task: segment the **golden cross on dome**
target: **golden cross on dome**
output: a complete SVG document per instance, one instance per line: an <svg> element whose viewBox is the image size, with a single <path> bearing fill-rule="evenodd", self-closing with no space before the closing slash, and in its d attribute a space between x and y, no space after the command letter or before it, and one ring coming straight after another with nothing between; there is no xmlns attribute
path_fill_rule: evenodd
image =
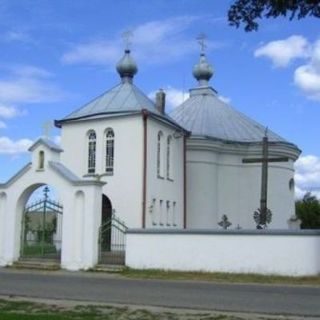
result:
<svg viewBox="0 0 320 320"><path fill-rule="evenodd" d="M131 39L133 36L133 32L130 30L126 30L126 31L122 33L122 37L124 41L126 50L129 50L129 48L132 42L131 43Z"/></svg>
<svg viewBox="0 0 320 320"><path fill-rule="evenodd" d="M205 41L207 37L206 36L204 33L200 33L196 39L197 39L199 44L200 44L201 52L202 53L204 53L207 46L206 45Z"/></svg>

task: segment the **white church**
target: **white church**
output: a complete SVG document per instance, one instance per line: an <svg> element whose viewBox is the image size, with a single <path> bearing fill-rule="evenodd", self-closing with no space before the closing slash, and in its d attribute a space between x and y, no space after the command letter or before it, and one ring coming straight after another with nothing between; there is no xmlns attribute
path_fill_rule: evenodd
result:
<svg viewBox="0 0 320 320"><path fill-rule="evenodd" d="M162 230L215 230L220 228L218 224L225 214L231 224L229 229L246 230L256 229L253 213L260 205L261 175L261 163L244 163L244 159L262 157L262 140L265 135L265 127L236 110L228 104L220 100L216 91L209 83L214 70L207 60L205 53L201 52L199 62L194 66L192 74L197 81L187 100L168 114L165 105L165 91L159 90L154 102L133 83L138 68L127 48L116 68L120 78L120 83L60 120L55 121L55 126L61 129L61 147L43 136L30 147L30 162L8 181L0 184L0 265L10 265L21 258L24 233L26 204L32 192L41 186L52 185L58 192L64 212L58 220L61 225L61 267L74 270L91 268L98 263L101 241L101 226L114 218L128 229ZM285 157L289 161L268 163L268 207L273 213L268 229L289 229L290 220L295 213L294 200L294 163L301 152L296 145L287 141L272 131L268 131L268 147L270 157Z"/></svg>

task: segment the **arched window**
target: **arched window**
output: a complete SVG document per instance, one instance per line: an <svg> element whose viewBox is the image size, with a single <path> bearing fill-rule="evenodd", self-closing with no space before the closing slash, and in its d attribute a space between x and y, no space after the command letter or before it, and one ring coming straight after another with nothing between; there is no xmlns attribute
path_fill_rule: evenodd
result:
<svg viewBox="0 0 320 320"><path fill-rule="evenodd" d="M172 149L171 151L172 137L170 136L168 136L167 141L167 145L166 162L166 171L167 179L169 179L169 181L172 177Z"/></svg>
<svg viewBox="0 0 320 320"><path fill-rule="evenodd" d="M109 174L113 174L114 168L114 131L111 129L107 129L105 135L105 149L106 147L105 156L105 172Z"/></svg>
<svg viewBox="0 0 320 320"><path fill-rule="evenodd" d="M38 164L38 168L39 170L43 170L44 168L44 158L45 156L44 151L40 150L42 151L39 151Z"/></svg>
<svg viewBox="0 0 320 320"><path fill-rule="evenodd" d="M163 153L164 152L163 147L163 134L160 130L158 133L157 140L157 176L163 178L164 175L163 174Z"/></svg>
<svg viewBox="0 0 320 320"><path fill-rule="evenodd" d="M88 173L95 173L96 159L96 134L92 129L88 134Z"/></svg>

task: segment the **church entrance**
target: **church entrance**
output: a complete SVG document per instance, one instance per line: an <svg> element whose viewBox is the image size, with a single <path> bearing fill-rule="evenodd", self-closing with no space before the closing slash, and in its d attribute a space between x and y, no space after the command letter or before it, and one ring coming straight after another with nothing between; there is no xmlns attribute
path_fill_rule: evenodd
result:
<svg viewBox="0 0 320 320"><path fill-rule="evenodd" d="M119 219L116 216L110 200L107 196L103 195L102 198L102 221L101 226L99 230L99 264L120 265L124 265L125 261L125 232L127 228L123 222Z"/></svg>
<svg viewBox="0 0 320 320"><path fill-rule="evenodd" d="M31 201L25 206L22 218L21 247L21 258L36 258L60 260L61 255L62 233L62 220L63 206L58 202L50 199L50 190L48 186L46 186L39 191L42 192L42 197L35 201L31 196Z"/></svg>

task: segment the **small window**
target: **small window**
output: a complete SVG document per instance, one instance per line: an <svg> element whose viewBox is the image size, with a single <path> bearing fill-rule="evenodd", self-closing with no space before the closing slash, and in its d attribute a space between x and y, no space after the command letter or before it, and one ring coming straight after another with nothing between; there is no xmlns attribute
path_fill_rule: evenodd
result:
<svg viewBox="0 0 320 320"><path fill-rule="evenodd" d="M289 190L292 191L293 191L295 186L295 182L293 178L292 177L289 181Z"/></svg>
<svg viewBox="0 0 320 320"><path fill-rule="evenodd" d="M171 148L172 142L172 137L170 136L168 136L167 141L167 146L166 163L166 170L167 178L168 180L172 180L172 152Z"/></svg>
<svg viewBox="0 0 320 320"><path fill-rule="evenodd" d="M113 174L114 170L114 131L111 129L107 129L105 136L105 149L106 147L105 156L106 156L105 161L105 172L109 174Z"/></svg>
<svg viewBox="0 0 320 320"><path fill-rule="evenodd" d="M166 201L166 225L169 226L170 226L170 217L171 219L170 214L170 201Z"/></svg>
<svg viewBox="0 0 320 320"><path fill-rule="evenodd" d="M41 170L45 169L44 168L44 164L45 156L44 151L39 151L38 165L38 169Z"/></svg>
<svg viewBox="0 0 320 320"><path fill-rule="evenodd" d="M163 134L160 130L157 137L157 175L159 178L163 178L164 177L163 168L164 153L163 142Z"/></svg>
<svg viewBox="0 0 320 320"><path fill-rule="evenodd" d="M95 173L96 159L96 133L92 130L93 131L89 131L88 136L88 173L92 174Z"/></svg>

